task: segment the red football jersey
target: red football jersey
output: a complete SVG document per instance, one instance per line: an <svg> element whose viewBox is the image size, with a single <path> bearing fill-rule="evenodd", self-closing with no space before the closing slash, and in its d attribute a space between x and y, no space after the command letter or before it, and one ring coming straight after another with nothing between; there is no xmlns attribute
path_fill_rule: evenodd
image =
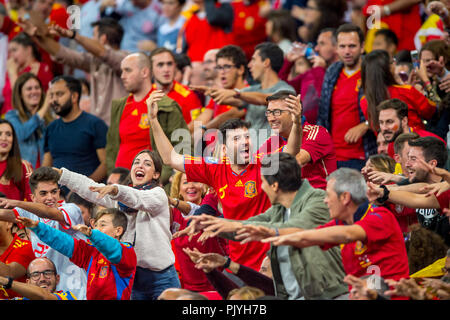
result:
<svg viewBox="0 0 450 320"><path fill-rule="evenodd" d="M245 170L238 174L231 169L228 159L223 159L218 163L214 163L208 158L195 158L189 155L185 155L185 161L184 165L188 181L201 182L206 184L214 188L222 205L224 218L236 220L245 220L264 212L272 205L267 196L261 188L261 164L258 160L254 163L249 164ZM259 271L262 262L270 245L257 242L252 242L244 244L234 241L229 241L230 258L237 263L242 264Z"/></svg>
<svg viewBox="0 0 450 320"><path fill-rule="evenodd" d="M6 264L10 264L14 262L20 264L26 269L27 269L30 262L35 259L32 247L31 242L27 240L23 240L16 235L15 234L12 242L2 255L0 255L0 261ZM0 287L0 299L11 299L20 296L12 290L6 290ZM26 282L26 276L21 277L15 281Z"/></svg>
<svg viewBox="0 0 450 320"><path fill-rule="evenodd" d="M331 137L325 128L317 125L311 125L306 122L303 125L302 143L301 148L309 153L311 157L311 161L301 168L302 178L307 179L313 188L320 188L325 190L327 184L326 177L331 173L337 169L336 157ZM272 145L275 146L275 152L282 152L282 148L287 144L287 140L279 136L271 136L260 148L258 151L258 156L260 157L264 155L264 153L268 154L272 153Z"/></svg>
<svg viewBox="0 0 450 320"><path fill-rule="evenodd" d="M350 144L347 143L344 138L347 131L361 123L358 108L358 93L361 81L361 72L359 70L351 75L349 75L343 70L340 74L332 95L331 108L331 135L335 149L337 161L346 161L352 159L357 159L364 160L365 158L363 143L362 139L359 139L356 143Z"/></svg>
<svg viewBox="0 0 450 320"><path fill-rule="evenodd" d="M366 234L366 242L357 241L341 245L341 252L344 269L347 274L351 274L359 278L366 275L376 274L386 279L391 279L398 280L402 278L409 278L409 267L407 254L403 236L398 223L393 214L387 209L383 207L369 206L367 210L361 218L353 223L362 227ZM345 225L340 221L333 220L328 223L316 229L323 228L339 225ZM325 250L337 244L327 244L321 247Z"/></svg>
<svg viewBox="0 0 450 320"><path fill-rule="evenodd" d="M150 123L148 117L148 113L146 101L151 91L140 101L135 101L134 96L130 93L121 116L119 127L120 141L120 146L115 165L117 167L123 167L131 170L132 162L137 153L145 149L151 149L151 144L149 132L150 128Z"/></svg>

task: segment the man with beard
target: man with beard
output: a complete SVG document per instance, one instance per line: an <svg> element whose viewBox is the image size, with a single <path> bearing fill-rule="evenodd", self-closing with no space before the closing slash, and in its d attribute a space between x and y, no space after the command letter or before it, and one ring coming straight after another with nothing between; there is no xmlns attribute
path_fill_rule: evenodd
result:
<svg viewBox="0 0 450 320"><path fill-rule="evenodd" d="M388 148L388 155L394 158L394 141L401 133L415 132L421 137L430 136L435 137L443 141L440 137L430 132L418 128L414 129L408 125L408 107L406 103L398 99L391 99L383 102L377 106L377 110L379 117L380 134L384 137L385 141L389 143Z"/></svg>
<svg viewBox="0 0 450 320"><path fill-rule="evenodd" d="M59 282L60 278L57 272L55 264L49 258L35 258L28 266L26 283L14 281L11 284L11 290L15 292L25 300L77 300L77 299L70 290L65 292L56 290L56 287ZM5 285L8 283L8 279L0 276L0 285Z"/></svg>
<svg viewBox="0 0 450 320"><path fill-rule="evenodd" d="M72 171L85 175L98 182L102 181L106 175L106 151L105 153L107 127L104 121L95 116L85 112L80 109L79 104L81 93L81 85L80 81L70 76L61 76L53 79L48 92L50 105L59 118L51 123L45 132L44 143L44 155L43 166L47 166L59 168L64 167Z"/></svg>
<svg viewBox="0 0 450 320"><path fill-rule="evenodd" d="M337 43L337 52L340 61L333 64L328 68L325 74L320 97L317 125L323 126L330 132L335 148L338 168L343 167L348 167L360 170L364 167L366 159L377 151L375 138L369 129L368 123L364 117L359 102L362 96L361 83L361 71L362 55L364 51L364 34L360 28L351 24L343 24L337 29L335 36Z"/></svg>

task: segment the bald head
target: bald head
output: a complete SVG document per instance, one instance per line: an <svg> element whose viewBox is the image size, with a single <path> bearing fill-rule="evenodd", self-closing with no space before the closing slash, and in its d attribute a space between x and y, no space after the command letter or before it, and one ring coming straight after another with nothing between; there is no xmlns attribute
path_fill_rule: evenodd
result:
<svg viewBox="0 0 450 320"><path fill-rule="evenodd" d="M53 262L49 259L44 257L45 258L37 258L31 261L28 267L27 272L28 277L27 282L28 283L35 285L48 290L50 292L54 292L58 283L60 279L55 266Z"/></svg>

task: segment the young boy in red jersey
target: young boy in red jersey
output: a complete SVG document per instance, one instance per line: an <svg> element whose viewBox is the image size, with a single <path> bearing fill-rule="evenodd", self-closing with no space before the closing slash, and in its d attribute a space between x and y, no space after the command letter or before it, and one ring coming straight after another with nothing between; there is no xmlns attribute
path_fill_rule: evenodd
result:
<svg viewBox="0 0 450 320"><path fill-rule="evenodd" d="M127 229L127 218L123 212L114 208L108 208L97 213L94 230L85 225L77 225L72 228L87 236L88 241L75 239L60 231L49 227L42 223L18 216L17 221L29 228L43 241L56 250L69 257L72 262L80 267L85 269L88 275L87 290L86 295L88 300L129 300L136 270L137 259L133 246L118 241Z"/></svg>

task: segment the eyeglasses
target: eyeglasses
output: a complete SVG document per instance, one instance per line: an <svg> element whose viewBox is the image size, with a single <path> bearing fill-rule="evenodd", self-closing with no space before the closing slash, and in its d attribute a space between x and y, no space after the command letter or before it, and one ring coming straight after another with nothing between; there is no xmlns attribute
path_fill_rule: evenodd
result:
<svg viewBox="0 0 450 320"><path fill-rule="evenodd" d="M40 278L41 274L43 274L45 278L49 279L52 276L56 274L55 270L44 270L46 271L38 272L40 271L33 272L29 274L29 278L31 278L33 280L38 280Z"/></svg>
<svg viewBox="0 0 450 320"><path fill-rule="evenodd" d="M226 64L227 65L216 65L215 69L218 71L228 71L237 66L233 65L230 65Z"/></svg>
<svg viewBox="0 0 450 320"><path fill-rule="evenodd" d="M280 116L282 112L289 112L286 110L275 109L273 110L269 110L265 111L265 114L267 118L270 115L275 116L273 117L277 117Z"/></svg>

